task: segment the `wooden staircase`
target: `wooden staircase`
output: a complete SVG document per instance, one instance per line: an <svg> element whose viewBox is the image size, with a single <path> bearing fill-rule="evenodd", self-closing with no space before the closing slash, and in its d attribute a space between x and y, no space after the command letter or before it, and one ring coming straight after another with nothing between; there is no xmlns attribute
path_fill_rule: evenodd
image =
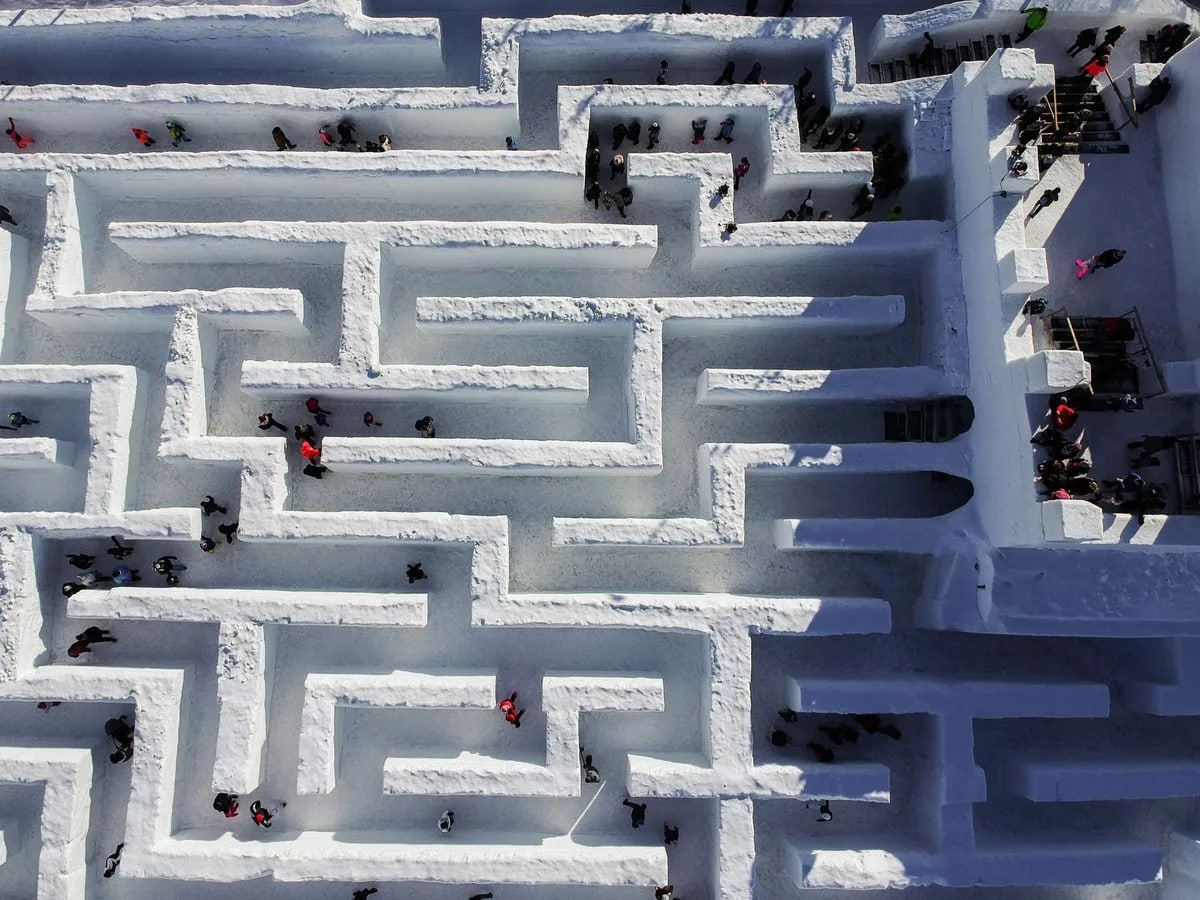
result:
<svg viewBox="0 0 1200 900"><path fill-rule="evenodd" d="M921 64L918 52L911 53L906 57L872 63L868 67L868 78L870 83L890 83L920 77L951 74L962 61L986 61L996 50L1014 46L1009 34L996 35L987 35L979 39L971 39L957 45L937 47L932 61Z"/></svg>
<svg viewBox="0 0 1200 900"><path fill-rule="evenodd" d="M1111 153L1129 154L1129 146L1121 141L1120 135L1109 116L1093 79L1085 75L1057 76L1053 97L1047 99L1056 105L1059 124L1065 121L1079 109L1088 109L1092 114L1079 133L1061 137L1055 134L1054 118L1049 109L1043 114L1041 122L1043 134L1038 145L1039 155L1048 153L1053 156Z"/></svg>

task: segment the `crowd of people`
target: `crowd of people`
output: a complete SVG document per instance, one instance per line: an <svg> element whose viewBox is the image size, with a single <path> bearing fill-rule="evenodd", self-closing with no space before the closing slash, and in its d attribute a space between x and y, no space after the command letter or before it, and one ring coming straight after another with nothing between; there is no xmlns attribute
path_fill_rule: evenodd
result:
<svg viewBox="0 0 1200 900"><path fill-rule="evenodd" d="M293 435L298 444L298 452L304 461L303 474L320 480L329 470L321 461L320 441L315 428L308 424L294 426ZM318 426L329 427L329 417L333 415L332 411L322 408L320 399L310 396L305 402L306 411L311 415ZM266 411L258 416L258 429L265 432L274 429L287 433L289 427L275 419L272 412ZM420 437L425 438L437 437L433 417L426 415L414 423L414 427ZM377 420L369 409L362 414L363 426L369 428L383 428L385 424Z"/></svg>
<svg viewBox="0 0 1200 900"><path fill-rule="evenodd" d="M1069 433L1079 422L1079 413L1070 394L1051 396L1047 413L1048 423L1033 435L1030 442L1045 449L1046 457L1038 462L1036 480L1041 486L1043 499L1066 500L1088 500L1106 511L1135 515L1140 526L1148 513L1166 510L1166 486L1147 481L1136 469L1160 465L1158 454L1175 446L1178 437L1166 435L1144 435L1141 440L1129 443L1130 457L1130 472L1098 481L1092 474L1093 462L1084 455L1084 447L1078 438L1073 439Z"/></svg>
<svg viewBox="0 0 1200 900"><path fill-rule="evenodd" d="M860 736L859 727L869 735L881 734L898 741L903 737L900 729L892 723L886 722L877 714L857 714L852 717L858 727L843 721L818 726L812 740L806 743L805 747L812 752L814 759L821 763L834 763L837 755L822 741L827 741L838 747L857 743ZM772 725L768 731L768 738L775 747L791 746L795 742L789 733ZM777 713L784 723L796 723L800 715L793 710L784 708Z"/></svg>

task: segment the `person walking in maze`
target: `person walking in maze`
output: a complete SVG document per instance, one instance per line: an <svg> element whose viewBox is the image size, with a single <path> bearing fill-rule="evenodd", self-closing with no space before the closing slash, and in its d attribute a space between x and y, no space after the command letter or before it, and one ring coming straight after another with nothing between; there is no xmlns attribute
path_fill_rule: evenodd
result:
<svg viewBox="0 0 1200 900"><path fill-rule="evenodd" d="M181 564L177 564L177 557L173 555L159 557L152 564L155 572L165 576L168 584L172 586L178 584L178 580L177 571L185 571L188 567Z"/></svg>
<svg viewBox="0 0 1200 900"><path fill-rule="evenodd" d="M1098 34L1098 28L1092 27L1080 31L1077 35L1073 44L1066 49L1067 54L1073 57L1078 53L1084 50L1092 48L1096 42Z"/></svg>
<svg viewBox="0 0 1200 900"><path fill-rule="evenodd" d="M656 79L656 84L661 85L666 85L668 82L669 61L663 58L660 62L660 67Z"/></svg>
<svg viewBox="0 0 1200 900"><path fill-rule="evenodd" d="M20 411L15 411L10 413L8 417L10 424L13 428L18 429L27 425L35 424L39 424L40 420L33 419L28 417Z"/></svg>
<svg viewBox="0 0 1200 900"><path fill-rule="evenodd" d="M330 126L327 124L322 124L318 130L318 136L323 146L327 148L334 146L335 140L330 130Z"/></svg>
<svg viewBox="0 0 1200 900"><path fill-rule="evenodd" d="M115 873L120 864L121 856L125 843L121 842L112 853L106 857L104 868L102 874L104 878L111 878Z"/></svg>
<svg viewBox="0 0 1200 900"><path fill-rule="evenodd" d="M306 424L294 426L294 439L300 442L307 441L311 443L316 443L316 432L312 425Z"/></svg>
<svg viewBox="0 0 1200 900"><path fill-rule="evenodd" d="M86 571L91 568L95 560L94 556L86 554L67 554L68 563L75 568Z"/></svg>
<svg viewBox="0 0 1200 900"><path fill-rule="evenodd" d="M792 741L791 737L785 732L772 726L767 734L773 746L782 747L790 745Z"/></svg>
<svg viewBox="0 0 1200 900"><path fill-rule="evenodd" d="M592 763L592 756L589 754L585 754L584 748L580 746L580 757L584 783L598 783L601 779L600 773Z"/></svg>
<svg viewBox="0 0 1200 900"><path fill-rule="evenodd" d="M360 149L354 135L354 128L352 124L349 120L342 120L337 126L337 131L339 136L338 149L343 150L351 146L356 150Z"/></svg>
<svg viewBox="0 0 1200 900"><path fill-rule="evenodd" d="M234 541L234 535L238 532L239 524L238 520L234 522L220 525L217 530L225 536L227 544L232 544Z"/></svg>
<svg viewBox="0 0 1200 900"><path fill-rule="evenodd" d="M223 814L226 819L237 817L239 809L238 798L238 794L219 793L214 796L213 808Z"/></svg>
<svg viewBox="0 0 1200 900"><path fill-rule="evenodd" d="M739 190L741 180L747 175L750 170L750 163L748 157L742 157L737 165L733 168L734 180L734 191Z"/></svg>
<svg viewBox="0 0 1200 900"><path fill-rule="evenodd" d="M1042 6L1029 10L1022 30L1015 39L1015 43L1019 44L1030 37L1037 31L1045 26L1049 13L1048 7Z"/></svg>
<svg viewBox="0 0 1200 900"><path fill-rule="evenodd" d="M854 213L851 215L851 219L868 214L873 208L875 200L875 186L868 181L860 190L853 202L855 209Z"/></svg>
<svg viewBox="0 0 1200 900"><path fill-rule="evenodd" d="M645 823L647 803L638 804L633 802L627 797L622 803L623 806L628 806L631 810L631 824L634 829L641 827Z"/></svg>
<svg viewBox="0 0 1200 900"><path fill-rule="evenodd" d="M622 144L627 139L627 128L624 123L617 123L612 130L613 143L612 148L614 152L619 150Z"/></svg>
<svg viewBox="0 0 1200 900"><path fill-rule="evenodd" d="M90 645L94 643L111 642L116 643L117 639L110 636L108 630L92 626L76 636L75 642L68 649L67 653L70 658L78 658L82 654L91 652Z"/></svg>
<svg viewBox="0 0 1200 900"><path fill-rule="evenodd" d="M691 126L693 133L692 140L692 144L695 145L705 140L705 133L707 126L707 119L702 118L693 120L692 119Z"/></svg>
<svg viewBox="0 0 1200 900"><path fill-rule="evenodd" d="M1028 219L1035 217L1040 211L1058 200L1061 192L1061 188L1058 187L1045 190L1036 202L1028 215Z"/></svg>
<svg viewBox="0 0 1200 900"><path fill-rule="evenodd" d="M382 423L378 422L370 411L366 411L363 415L363 420L364 426L371 427L382 427Z"/></svg>
<svg viewBox="0 0 1200 900"><path fill-rule="evenodd" d="M191 142L191 138L186 136L186 129L176 121L172 120L166 120L165 126L173 146L178 147L181 142Z"/></svg>
<svg viewBox="0 0 1200 900"><path fill-rule="evenodd" d="M1077 278L1081 279L1094 271L1114 266L1121 262L1126 255L1126 251L1122 249L1111 248L1086 260L1079 258L1075 259L1075 263L1078 268Z"/></svg>
<svg viewBox="0 0 1200 900"><path fill-rule="evenodd" d="M287 426L282 424L275 420L273 416L270 412L262 413L258 418L258 429L265 431L273 427L286 432Z"/></svg>
<svg viewBox="0 0 1200 900"><path fill-rule="evenodd" d="M714 85L731 85L734 83L733 78L736 64L732 61L727 61L719 77L714 83Z"/></svg>
<svg viewBox="0 0 1200 900"><path fill-rule="evenodd" d="M626 163L625 156L621 154L615 154L610 160L610 179L614 180L625 173L626 169Z"/></svg>
<svg viewBox="0 0 1200 900"><path fill-rule="evenodd" d="M199 544L203 552L210 555L216 552L220 545L214 540L206 535L202 535Z"/></svg>
<svg viewBox="0 0 1200 900"><path fill-rule="evenodd" d="M22 150L31 144L35 143L35 139L21 135L17 129L13 118L8 116L9 127L4 131L16 145L18 150Z"/></svg>
<svg viewBox="0 0 1200 900"><path fill-rule="evenodd" d="M410 585L417 581L426 579L428 576L423 570L422 563L418 562L406 565L406 576Z"/></svg>
<svg viewBox="0 0 1200 900"><path fill-rule="evenodd" d="M819 804L815 805L810 801L805 804L807 809L816 809L818 812L817 821L821 823L829 822L834 818L828 800L822 800Z"/></svg>
<svg viewBox="0 0 1200 900"><path fill-rule="evenodd" d="M602 193L602 189L597 181L593 180L585 190L584 196L585 200L594 204L594 208L598 210L600 203L600 198Z"/></svg>
<svg viewBox="0 0 1200 900"><path fill-rule="evenodd" d="M673 885L668 884L656 888L654 893L655 897L655 900L672 900L673 892Z"/></svg>
<svg viewBox="0 0 1200 900"><path fill-rule="evenodd" d="M114 753L110 755L110 759L114 764L125 761L131 758L133 754L133 748L134 730L123 714L118 718L111 718L106 721L104 727L105 733L113 742L116 749Z"/></svg>
<svg viewBox="0 0 1200 900"><path fill-rule="evenodd" d="M212 495L205 495L200 505L203 513L206 518L216 512L226 515L228 511L226 507L219 504Z"/></svg>
<svg viewBox="0 0 1200 900"><path fill-rule="evenodd" d="M664 845L668 846L677 845L679 837L679 828L664 821Z"/></svg>
<svg viewBox="0 0 1200 900"><path fill-rule="evenodd" d="M289 140L281 127L275 126L272 130L271 134L278 151L282 151L295 149L296 145Z"/></svg>
<svg viewBox="0 0 1200 900"><path fill-rule="evenodd" d="M1105 33L1102 43L1109 45L1115 45L1123 35L1127 33L1127 27L1123 25L1116 25L1109 28Z"/></svg>
<svg viewBox="0 0 1200 900"><path fill-rule="evenodd" d="M76 582L64 582L61 586L61 592L64 597L69 598L80 591L85 589L85 586Z"/></svg>
<svg viewBox="0 0 1200 900"><path fill-rule="evenodd" d="M641 125L640 120L634 119L630 124L627 134L629 141L635 146L639 145L641 134Z"/></svg>
<svg viewBox="0 0 1200 900"><path fill-rule="evenodd" d="M455 819L454 812L450 810L445 810L439 818L437 823L439 831L444 834L449 834L454 825Z"/></svg>
<svg viewBox="0 0 1200 900"><path fill-rule="evenodd" d="M18 223L12 216L8 207L0 204L0 223L5 223L10 224L15 227L18 227ZM1153 82L1151 85L1153 89Z"/></svg>
<svg viewBox="0 0 1200 900"><path fill-rule="evenodd" d="M436 433L432 417L427 415L415 422L414 426L422 438L432 438L436 437Z"/></svg>
<svg viewBox="0 0 1200 900"><path fill-rule="evenodd" d="M315 416L319 414L327 416L334 414L331 411L323 409L320 405L318 398L314 397L309 397L305 402L306 409L311 414Z"/></svg>
<svg viewBox="0 0 1200 900"><path fill-rule="evenodd" d="M1137 105L1139 116L1163 101L1171 90L1171 81L1165 75L1159 74L1148 85L1149 92L1146 99Z"/></svg>
<svg viewBox="0 0 1200 900"><path fill-rule="evenodd" d="M80 573L77 577L77 581L83 588L91 588L96 587L98 583L110 582L114 579L108 576L102 575L94 571L89 570Z"/></svg>
<svg viewBox="0 0 1200 900"><path fill-rule="evenodd" d="M646 150L652 150L660 141L661 127L657 121L650 123L647 132L647 141Z"/></svg>
<svg viewBox="0 0 1200 900"><path fill-rule="evenodd" d="M723 141L730 145L733 141L732 135L735 123L734 117L729 116L720 123L720 129L718 135L714 137L714 141Z"/></svg>
<svg viewBox="0 0 1200 900"><path fill-rule="evenodd" d="M255 824L264 828L270 828L272 825L272 820L278 812L279 808L286 807L286 802L281 802L277 807L267 808L258 800L254 800L250 807L251 817Z"/></svg>
<svg viewBox="0 0 1200 900"><path fill-rule="evenodd" d="M116 535L109 538L114 546L106 549L106 553L118 561L124 560L135 552L133 547L127 547L122 545Z"/></svg>
<svg viewBox="0 0 1200 900"><path fill-rule="evenodd" d="M138 569L132 569L127 566L117 566L112 571L112 579L115 585L120 586L127 586L141 580Z"/></svg>
<svg viewBox="0 0 1200 900"><path fill-rule="evenodd" d="M633 196L632 188L625 186L614 195L614 200L617 210L622 218L627 218L625 210L632 204Z"/></svg>
<svg viewBox="0 0 1200 900"><path fill-rule="evenodd" d="M813 118L807 122L801 133L801 141L806 144L809 138L824 126L830 115L830 108L826 105L822 105L817 110Z"/></svg>

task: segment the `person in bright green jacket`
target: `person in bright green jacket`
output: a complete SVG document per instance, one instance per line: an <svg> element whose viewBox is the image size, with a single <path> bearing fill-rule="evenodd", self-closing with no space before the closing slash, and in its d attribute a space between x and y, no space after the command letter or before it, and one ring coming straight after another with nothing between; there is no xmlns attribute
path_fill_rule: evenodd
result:
<svg viewBox="0 0 1200 900"><path fill-rule="evenodd" d="M1031 36L1037 31L1044 27L1048 17L1049 11L1047 7L1042 6L1031 9L1028 14L1023 29L1016 39L1016 43L1020 43Z"/></svg>

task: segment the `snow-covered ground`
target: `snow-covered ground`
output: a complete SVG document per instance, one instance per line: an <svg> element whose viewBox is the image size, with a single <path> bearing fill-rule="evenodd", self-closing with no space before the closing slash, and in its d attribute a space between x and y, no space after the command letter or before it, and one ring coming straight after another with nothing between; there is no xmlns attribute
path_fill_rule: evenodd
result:
<svg viewBox="0 0 1200 900"><path fill-rule="evenodd" d="M1001 179L1014 136L1008 96L1040 97L1077 64L1063 52L1080 27L1130 24L1110 71L1140 96L1161 66L1139 64L1138 40L1168 20L1200 21L1172 0L1093 11L1087 2L1053 5L1049 25L1026 43L944 77L867 85L873 43L915 51L925 29L1015 33L1024 15L1011 0L928 9L911 2L802 3L785 19L771 0L746 17L742 0L696 0L697 16L647 0L419 3L400 0L314 0L310 3L17 6L2 19L3 110L35 144L0 149L0 199L16 221L0 230L0 414L22 413L0 440L0 898L197 900L245 890L263 898L377 897L647 900L669 883L678 898L920 900L1185 900L1200 897L1200 687L1195 516L1182 514L1169 453L1150 476L1168 488L1169 515L1109 515L1082 501L1039 503L1030 440L1051 395L1088 376L1078 354L1048 350L1023 303L1041 296L1079 316L1139 311L1168 390L1137 413L1084 413L1082 436L1100 478L1122 473L1132 439L1194 431L1200 342L1187 245L1195 213L1176 194L1195 179L1180 138L1200 122L1200 49L1172 59L1173 96L1122 135L1130 154L1062 157L1041 178ZM804 70L835 122L862 116L861 151L801 142L794 87ZM904 184L852 219L859 189L887 177L869 151L886 134L904 158ZM326 150L316 132L345 118L361 143L389 135L389 153ZM1122 265L1078 281L1071 260L1115 245L1131 251ZM133 758L113 763L105 723L123 714L133 726ZM597 135L602 206L583 200L589 132ZM313 425L325 477L308 477L294 426ZM82 587L81 570L109 576L124 564L141 580ZM114 634L76 659L67 649L89 626ZM828 221L780 222L809 196ZM251 821L253 800L278 809L269 831ZM241 796L236 818L213 809L217 792ZM1061 200L1030 220L1031 203L1054 186ZM499 702L516 690L520 729L506 722ZM189 141L173 148L165 121L185 125ZM600 780L583 779L579 748L591 755ZM736 65L733 86L713 85L727 59ZM645 826L632 828L628 801L646 805ZM610 203L623 186L633 192L625 217ZM153 568L164 557L179 568L177 585ZM119 869L103 878L105 857L122 845ZM733 168L744 155L751 167L735 192ZM638 120L636 145L612 132ZM919 438L895 441L899 419Z"/></svg>

